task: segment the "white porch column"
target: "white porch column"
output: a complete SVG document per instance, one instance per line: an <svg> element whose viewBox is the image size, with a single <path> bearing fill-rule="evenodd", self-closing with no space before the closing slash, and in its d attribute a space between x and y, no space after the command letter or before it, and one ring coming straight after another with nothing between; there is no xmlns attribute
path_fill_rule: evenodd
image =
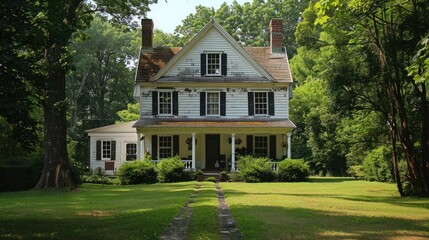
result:
<svg viewBox="0 0 429 240"><path fill-rule="evenodd" d="M235 164L235 133L231 133L231 172L235 172L236 171Z"/></svg>
<svg viewBox="0 0 429 240"><path fill-rule="evenodd" d="M282 157L288 156L287 155L287 149L284 147L282 147ZM287 142L286 135L287 134L283 134L282 138L284 139L281 141L286 142Z"/></svg>
<svg viewBox="0 0 429 240"><path fill-rule="evenodd" d="M141 147L140 143L141 133L137 133L137 145L136 158L139 159L141 158Z"/></svg>
<svg viewBox="0 0 429 240"><path fill-rule="evenodd" d="M291 154L291 135L293 135L289 132L288 134L287 132L287 144L288 142L287 149L287 158L291 158L292 157Z"/></svg>
<svg viewBox="0 0 429 240"><path fill-rule="evenodd" d="M146 135L142 134L142 138L141 138L142 140L140 141L141 145L140 150L141 148L141 157L140 159L144 160L145 158L146 153L145 148L145 136Z"/></svg>
<svg viewBox="0 0 429 240"><path fill-rule="evenodd" d="M196 138L196 133L192 133L192 170L195 170L196 168L196 159L195 152L196 140L195 136Z"/></svg>

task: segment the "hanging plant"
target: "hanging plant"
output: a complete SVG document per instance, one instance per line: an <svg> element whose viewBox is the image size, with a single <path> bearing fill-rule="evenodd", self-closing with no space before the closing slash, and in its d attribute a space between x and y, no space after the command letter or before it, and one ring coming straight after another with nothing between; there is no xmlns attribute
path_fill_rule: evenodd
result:
<svg viewBox="0 0 429 240"><path fill-rule="evenodd" d="M284 149L285 148L287 147L287 142L282 142L281 145Z"/></svg>
<svg viewBox="0 0 429 240"><path fill-rule="evenodd" d="M187 138L186 140L186 144L189 144L187 145L192 144L192 138Z"/></svg>

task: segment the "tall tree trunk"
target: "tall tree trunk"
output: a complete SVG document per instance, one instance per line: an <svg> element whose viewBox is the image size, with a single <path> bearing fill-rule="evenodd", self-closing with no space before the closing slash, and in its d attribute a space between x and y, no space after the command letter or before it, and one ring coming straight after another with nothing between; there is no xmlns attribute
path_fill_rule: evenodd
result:
<svg viewBox="0 0 429 240"><path fill-rule="evenodd" d="M44 57L48 67L47 72L47 76L45 88L44 117L45 125L44 136L45 162L41 177L38 182L35 188L40 189L49 189L72 188L76 187L76 184L73 180L71 173L67 155L67 147L66 132L67 128L66 121L66 114L67 106L65 100L65 71L61 63L61 57L64 50L62 44L54 43L46 48Z"/></svg>

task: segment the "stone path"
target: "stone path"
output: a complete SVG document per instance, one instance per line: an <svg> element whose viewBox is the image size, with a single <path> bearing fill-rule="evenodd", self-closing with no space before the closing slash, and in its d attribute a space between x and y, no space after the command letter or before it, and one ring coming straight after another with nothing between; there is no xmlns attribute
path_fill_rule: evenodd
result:
<svg viewBox="0 0 429 240"><path fill-rule="evenodd" d="M173 220L169 225L169 226L166 231L161 238L161 239L170 240L182 240L186 239L187 235L188 227L192 214L192 208L189 206L194 202L194 198L198 195L200 191L201 185L200 183L197 183L196 188L195 188L193 193L190 197L190 199L186 202L184 206L179 213L179 215L175 218Z"/></svg>
<svg viewBox="0 0 429 240"><path fill-rule="evenodd" d="M187 237L188 227L190 220L192 216L192 207L189 205L194 202L194 198L196 198L200 192L201 184L197 183L193 193L183 207L176 218L170 223L168 228L160 239L167 240L185 240ZM218 218L221 236L221 240L236 240L243 239L238 228L236 222L231 215L229 207L226 202L223 191L218 181L215 184L217 193L217 197L219 202L218 209Z"/></svg>
<svg viewBox="0 0 429 240"><path fill-rule="evenodd" d="M220 182L216 182L216 186L218 201L219 201L218 212L219 223L221 235L221 239L223 240L242 239L242 237L239 230L236 222L233 218L230 211L229 207L226 202L223 191L219 183Z"/></svg>

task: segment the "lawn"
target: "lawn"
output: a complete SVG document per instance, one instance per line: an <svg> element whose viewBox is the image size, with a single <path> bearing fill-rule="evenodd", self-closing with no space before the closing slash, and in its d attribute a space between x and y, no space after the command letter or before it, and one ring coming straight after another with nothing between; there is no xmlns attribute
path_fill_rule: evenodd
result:
<svg viewBox="0 0 429 240"><path fill-rule="evenodd" d="M221 183L229 206L245 239L429 239L429 199L419 198L399 198L394 184L359 181L340 178L312 178L311 182L299 183L262 183L258 184L240 183ZM0 239L147 239L158 239L192 194L196 182L127 186L115 186L91 184L84 184L77 191L65 192L46 192L30 191L10 193L0 193ZM220 239L217 213L217 201L214 183L203 182L199 192L190 204L193 213L188 230L188 239Z"/></svg>
<svg viewBox="0 0 429 240"><path fill-rule="evenodd" d="M349 179L333 178L312 178L312 182L300 183L263 183L257 184L235 183L222 183L227 201L245 239L397 239L429 239L429 199L415 198L400 198L394 184L359 181L353 181Z"/></svg>
<svg viewBox="0 0 429 240"><path fill-rule="evenodd" d="M178 213L193 191L195 183L178 183L174 184L162 184L131 186L116 186L89 184L82 185L77 191L67 192L41 192L31 191L11 193L0 193L0 239L128 239L156 239L161 235L169 223Z"/></svg>

